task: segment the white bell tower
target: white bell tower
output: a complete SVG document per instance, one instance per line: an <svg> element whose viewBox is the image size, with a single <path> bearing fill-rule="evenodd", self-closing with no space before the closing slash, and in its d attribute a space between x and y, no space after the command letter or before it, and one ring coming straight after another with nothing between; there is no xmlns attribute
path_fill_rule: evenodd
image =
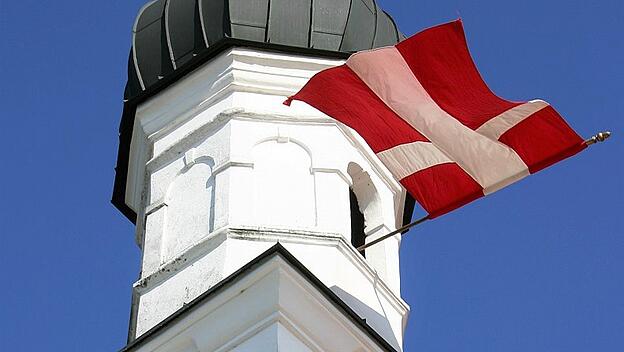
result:
<svg viewBox="0 0 624 352"><path fill-rule="evenodd" d="M364 257L353 246L372 241L402 225L406 193L355 132L316 110L296 101L290 108L281 103L300 89L315 72L344 63L341 58L329 58L303 51L296 53L258 45L227 45L155 90L132 107L132 128L121 132L130 135L123 189L123 205L136 213L136 239L143 252L140 279L134 284L128 346L123 351L195 352L225 351L402 351L403 335L409 308L400 295L399 255L400 235L367 249ZM150 93L143 78L139 75L140 86Z"/></svg>

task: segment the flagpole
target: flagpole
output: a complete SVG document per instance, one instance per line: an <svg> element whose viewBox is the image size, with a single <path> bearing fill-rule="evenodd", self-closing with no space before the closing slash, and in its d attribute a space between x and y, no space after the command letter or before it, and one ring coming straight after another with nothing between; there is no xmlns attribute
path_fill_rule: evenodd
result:
<svg viewBox="0 0 624 352"><path fill-rule="evenodd" d="M402 232L410 229L430 219L428 215L424 217L409 224L403 226L371 242L361 246L356 249L360 252L361 252L365 250L365 249L374 245L386 239Z"/></svg>
<svg viewBox="0 0 624 352"><path fill-rule="evenodd" d="M430 219L426 216L409 224L405 225L400 228L385 235L371 242L361 246L356 249L361 252L370 247L389 238L402 232L410 229ZM605 131L606 132L601 132L584 141L584 143L588 146L601 142L603 142L611 136L611 132Z"/></svg>

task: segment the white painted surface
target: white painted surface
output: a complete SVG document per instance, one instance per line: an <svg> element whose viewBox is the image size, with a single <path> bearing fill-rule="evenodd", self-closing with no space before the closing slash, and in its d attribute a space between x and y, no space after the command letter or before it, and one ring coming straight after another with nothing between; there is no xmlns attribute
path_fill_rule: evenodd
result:
<svg viewBox="0 0 624 352"><path fill-rule="evenodd" d="M170 324L164 329L139 344L130 352L223 352L227 351L246 352L270 352L274 351L289 352L337 352L385 351L384 349L293 268L281 256L276 256L245 274L231 285L219 291Z"/></svg>
<svg viewBox="0 0 624 352"><path fill-rule="evenodd" d="M198 239L209 234L213 228L214 215L211 213L214 209L213 198L214 200L215 183L210 163L201 162L197 163L193 162L184 169L175 179L168 188L166 199L166 215L163 245L162 249L164 262L171 260L196 243Z"/></svg>
<svg viewBox="0 0 624 352"><path fill-rule="evenodd" d="M316 224L316 200L314 194L314 176L311 172L311 161L310 156L304 148L287 137L278 137L277 139L264 141L254 146L251 154L254 165L252 177L253 181L254 222L258 224L291 228L314 228Z"/></svg>
<svg viewBox="0 0 624 352"><path fill-rule="evenodd" d="M295 103L290 109L282 104L286 97L294 93L318 70L343 63L338 60L329 60L233 48L221 55L146 102L137 109L136 135L145 136L134 141L130 166L127 198L140 216L137 226L137 238L143 251L141 279L134 286L131 338L138 337L278 242L287 247L310 271L335 292L385 338L399 349L409 308L401 298L398 251L400 240L398 236L368 250L366 260L350 244L350 220L349 187L353 187L366 218L367 242L396 228L402 220L405 192L357 134L307 105ZM300 342L286 334L278 323L274 328L278 335L295 346ZM235 319L225 313L221 315L224 330ZM251 300L243 303L252 306L264 302ZM200 347L199 351L214 351Z"/></svg>

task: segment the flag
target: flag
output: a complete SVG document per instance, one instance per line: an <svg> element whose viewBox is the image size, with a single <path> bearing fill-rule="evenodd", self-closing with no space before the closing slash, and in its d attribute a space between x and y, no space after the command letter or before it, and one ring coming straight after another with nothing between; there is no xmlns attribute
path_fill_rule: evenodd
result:
<svg viewBox="0 0 624 352"><path fill-rule="evenodd" d="M546 101L515 102L502 99L491 91L481 77L469 53L461 19L425 30L394 46L356 53L349 58L344 65L319 72L300 91L285 102L289 106L293 99L305 102L358 132L392 174L433 218L437 217L502 188L582 150L587 145Z"/></svg>

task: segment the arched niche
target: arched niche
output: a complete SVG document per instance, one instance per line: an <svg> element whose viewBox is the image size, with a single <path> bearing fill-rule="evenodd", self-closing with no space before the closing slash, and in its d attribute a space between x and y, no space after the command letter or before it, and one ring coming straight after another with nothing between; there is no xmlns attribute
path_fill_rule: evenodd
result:
<svg viewBox="0 0 624 352"><path fill-rule="evenodd" d="M273 227L309 228L315 226L316 218L316 209L314 187L314 176L311 172L311 156L303 145L290 139L286 142L276 139L262 141L252 148L252 156L254 164L253 177L253 193L254 215L257 223L264 226Z"/></svg>
<svg viewBox="0 0 624 352"><path fill-rule="evenodd" d="M356 247L364 243L366 234L379 225L383 223L383 217L380 197L376 188L369 174L355 163L351 162L348 166L347 171L352 181L350 189L351 221L351 226L352 230L351 237L351 243ZM363 225L361 217L363 214Z"/></svg>
<svg viewBox="0 0 624 352"><path fill-rule="evenodd" d="M359 248L361 246L365 244L366 235L365 230L365 218L362 212L359 208L359 204L356 196L352 188L350 186L349 191L349 195L351 231L351 243L355 248ZM365 251L361 251L362 255L366 258Z"/></svg>
<svg viewBox="0 0 624 352"><path fill-rule="evenodd" d="M165 198L166 212L163 248L163 263L176 257L209 233L214 229L214 213L215 183L212 171L214 164L211 158L201 158L184 168L169 187Z"/></svg>

